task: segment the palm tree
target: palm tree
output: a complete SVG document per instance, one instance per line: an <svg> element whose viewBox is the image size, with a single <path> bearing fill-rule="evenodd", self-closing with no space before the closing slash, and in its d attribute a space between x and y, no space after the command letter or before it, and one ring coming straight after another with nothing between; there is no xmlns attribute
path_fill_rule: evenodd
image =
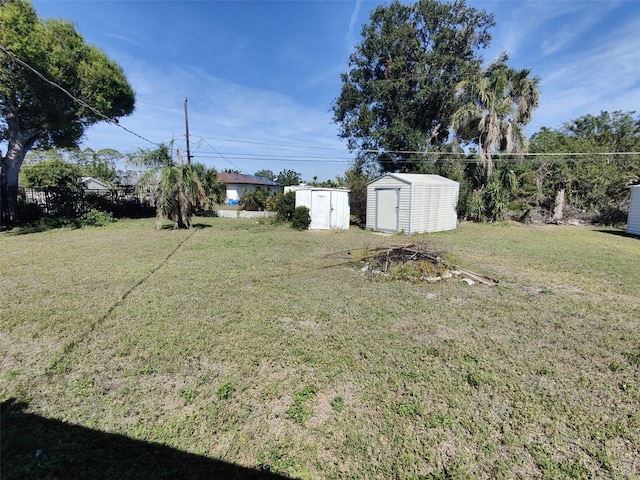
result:
<svg viewBox="0 0 640 480"><path fill-rule="evenodd" d="M530 77L530 69L516 70L506 66L507 56L503 54L498 61L492 64L475 79L462 82L459 86L463 104L453 116L453 126L458 135L477 144L484 171L484 184L489 185L493 174L493 163L492 154L498 151L505 151L509 153L520 153L526 150L527 142L524 127L531 119L532 112L539 104L538 77Z"/></svg>
<svg viewBox="0 0 640 480"><path fill-rule="evenodd" d="M198 163L193 163L192 168L196 173L205 193L205 197L202 203L202 207L206 209L210 209L214 208L215 204L220 204L224 203L226 196L226 186L224 183L217 180L217 170L213 167L208 168L202 164Z"/></svg>
<svg viewBox="0 0 640 480"><path fill-rule="evenodd" d="M163 144L154 150L139 150L129 157L129 163L149 169L142 175L138 184L140 188L153 191L155 199L157 228L161 229L165 217L173 221L175 229L184 228L191 228L191 217L194 208L200 205L205 196L204 190L196 172L190 164L184 164L179 150L178 153L179 163L175 162L171 155L169 146Z"/></svg>

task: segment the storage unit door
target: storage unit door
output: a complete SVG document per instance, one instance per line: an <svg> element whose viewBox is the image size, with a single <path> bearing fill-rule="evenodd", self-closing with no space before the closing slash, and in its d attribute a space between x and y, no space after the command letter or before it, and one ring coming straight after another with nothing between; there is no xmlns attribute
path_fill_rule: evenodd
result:
<svg viewBox="0 0 640 480"><path fill-rule="evenodd" d="M331 193L328 191L311 191L311 207L310 212L311 220L310 229L330 229L331 205Z"/></svg>
<svg viewBox="0 0 640 480"><path fill-rule="evenodd" d="M376 189L376 229L386 231L398 231L398 211L399 189L393 188L389 188L387 189Z"/></svg>

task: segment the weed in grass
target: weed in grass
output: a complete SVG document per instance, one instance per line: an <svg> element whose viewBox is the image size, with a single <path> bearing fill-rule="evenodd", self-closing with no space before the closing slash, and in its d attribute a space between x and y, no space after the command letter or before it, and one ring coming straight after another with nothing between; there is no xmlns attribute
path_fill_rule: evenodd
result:
<svg viewBox="0 0 640 480"><path fill-rule="evenodd" d="M614 373L616 373L622 371L623 369L622 363L618 361L614 361L609 364L609 370Z"/></svg>
<svg viewBox="0 0 640 480"><path fill-rule="evenodd" d="M308 405L310 401L315 400L317 393L317 387L313 385L304 388L294 393L294 405L290 406L285 412L287 417L303 426L307 419L312 415L313 411Z"/></svg>
<svg viewBox="0 0 640 480"><path fill-rule="evenodd" d="M198 387L199 386L205 385L213 383L216 378L217 378L217 374L214 372L209 371L198 376L196 383Z"/></svg>
<svg viewBox="0 0 640 480"><path fill-rule="evenodd" d="M462 468L457 465L453 465L451 466L447 466L440 470L433 472L431 472L424 477L425 480L460 480L470 478L467 473Z"/></svg>
<svg viewBox="0 0 640 480"><path fill-rule="evenodd" d="M396 405L395 409L395 413L401 416L408 417L419 417L421 412L419 405L415 402L403 402Z"/></svg>
<svg viewBox="0 0 640 480"><path fill-rule="evenodd" d="M466 380L469 385L475 388L479 388L482 382L482 380L480 376L477 372L468 372L466 376Z"/></svg>
<svg viewBox="0 0 640 480"><path fill-rule="evenodd" d="M298 404L296 403L288 408L285 412L288 418L303 426L306 421L311 415L313 413L311 409L304 404Z"/></svg>
<svg viewBox="0 0 640 480"><path fill-rule="evenodd" d="M257 461L259 470L276 473L287 473L295 464L292 458L286 458L285 454L277 450L271 450L267 452L260 452Z"/></svg>
<svg viewBox="0 0 640 480"><path fill-rule="evenodd" d="M345 405L344 399L343 398L338 396L333 398L330 403L332 408L335 412L340 412L344 409Z"/></svg>
<svg viewBox="0 0 640 480"><path fill-rule="evenodd" d="M440 414L436 414L428 417L425 426L428 428L449 427L453 424L454 420L451 416L447 415Z"/></svg>
<svg viewBox="0 0 640 480"><path fill-rule="evenodd" d="M536 370L536 373L541 376L553 376L555 372L551 367L546 366L542 366Z"/></svg>
<svg viewBox="0 0 640 480"><path fill-rule="evenodd" d="M197 391L191 388L183 388L179 390L178 395L182 398L188 403L191 404L195 402L197 397Z"/></svg>
<svg viewBox="0 0 640 480"><path fill-rule="evenodd" d="M315 385L311 385L306 387L301 390L297 391L294 395L294 403L300 403L305 401L308 399L315 399L318 390Z"/></svg>
<svg viewBox="0 0 640 480"><path fill-rule="evenodd" d="M217 391L217 395L220 400L226 400L230 398L232 394L235 390L235 383L231 382L232 381L227 381L220 386Z"/></svg>
<svg viewBox="0 0 640 480"><path fill-rule="evenodd" d="M140 369L138 372L139 374L144 375L150 375L156 372L157 370L155 369L157 368L152 365L148 364Z"/></svg>
<svg viewBox="0 0 640 480"><path fill-rule="evenodd" d="M71 372L71 362L69 358L57 358L47 369L47 373L51 375L54 374L60 374L64 375Z"/></svg>
<svg viewBox="0 0 640 480"><path fill-rule="evenodd" d="M474 356L470 354L466 353L464 353L462 357L463 361L467 362L468 363L472 363L477 364L478 362L477 358Z"/></svg>
<svg viewBox="0 0 640 480"><path fill-rule="evenodd" d="M94 379L87 377L81 377L72 381L72 386L77 395L88 396L90 392L94 386Z"/></svg>
<svg viewBox="0 0 640 480"><path fill-rule="evenodd" d="M624 355L628 362L632 365L638 367L640 367L640 348L639 350L636 354L636 352L628 352L624 353Z"/></svg>
<svg viewBox="0 0 640 480"><path fill-rule="evenodd" d="M434 357L438 357L440 354L440 350L434 347L429 347L425 349L424 350L424 354L428 356Z"/></svg>

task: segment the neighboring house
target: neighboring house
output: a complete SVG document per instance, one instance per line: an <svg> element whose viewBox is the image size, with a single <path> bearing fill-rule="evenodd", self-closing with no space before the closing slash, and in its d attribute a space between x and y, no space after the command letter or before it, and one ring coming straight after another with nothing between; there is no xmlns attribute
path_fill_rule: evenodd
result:
<svg viewBox="0 0 640 480"><path fill-rule="evenodd" d="M105 191L109 188L106 184L98 180L91 177L80 177L80 183L86 192Z"/></svg>
<svg viewBox="0 0 640 480"><path fill-rule="evenodd" d="M640 235L640 185L636 185L631 187L631 196L629 210L628 214L627 229L627 233L635 235Z"/></svg>
<svg viewBox="0 0 640 480"><path fill-rule="evenodd" d="M388 173L367 184L367 202L366 227L374 230L388 232L420 233L450 230L457 228L457 206L459 191L459 183L455 181L436 175Z"/></svg>
<svg viewBox="0 0 640 480"><path fill-rule="evenodd" d="M271 180L251 175L224 172L217 174L217 180L225 184L226 188L226 198L225 203L231 205L238 205L242 196L247 193L260 189L267 191L268 194L281 193L283 190L283 186Z"/></svg>

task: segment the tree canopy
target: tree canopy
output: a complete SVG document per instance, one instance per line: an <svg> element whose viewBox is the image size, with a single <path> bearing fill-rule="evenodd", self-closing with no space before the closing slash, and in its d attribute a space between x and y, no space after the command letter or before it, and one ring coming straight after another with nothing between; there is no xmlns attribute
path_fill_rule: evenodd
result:
<svg viewBox="0 0 640 480"><path fill-rule="evenodd" d="M456 95L456 86L462 81L479 73L481 66L480 49L487 47L491 38L489 29L495 25L492 14L468 6L461 0L450 4L432 0L421 0L413 5L404 5L395 0L390 5L378 6L371 14L369 23L363 26L361 42L357 44L348 61L349 72L341 74L342 84L341 93L332 106L334 120L339 126L339 136L347 140L349 149L358 151L357 163L361 166L366 163L377 163L381 171L419 171L420 160L407 161L406 152L427 152L430 148L439 147L448 139L452 117L462 101Z"/></svg>
<svg viewBox="0 0 640 480"><path fill-rule="evenodd" d="M27 0L0 0L0 145L5 147L2 157L2 172L3 208L6 201L9 220L17 220L16 198L19 172L26 153L33 147L73 147L77 145L87 127L98 122L128 115L134 111L135 95L120 66L99 49L86 43L71 22L58 19L39 19L32 5Z"/></svg>
<svg viewBox="0 0 640 480"><path fill-rule="evenodd" d="M276 177L272 170L264 169L256 172L255 172L254 176L274 181Z"/></svg>
<svg viewBox="0 0 640 480"><path fill-rule="evenodd" d="M282 185L286 186L297 185L301 183L301 174L290 169L285 169L279 173L275 179L276 182Z"/></svg>
<svg viewBox="0 0 640 480"><path fill-rule="evenodd" d="M640 120L633 111L629 112L616 111L612 112L602 111L597 115L589 114L567 122L559 129L542 128L530 138L530 151L539 154L536 158L537 171L540 182L547 189L541 193L552 196L561 192L568 205L584 211L596 211L599 215L599 221L612 222L624 216L625 205L629 197L629 186L640 181L640 163L635 152L640 151Z"/></svg>

